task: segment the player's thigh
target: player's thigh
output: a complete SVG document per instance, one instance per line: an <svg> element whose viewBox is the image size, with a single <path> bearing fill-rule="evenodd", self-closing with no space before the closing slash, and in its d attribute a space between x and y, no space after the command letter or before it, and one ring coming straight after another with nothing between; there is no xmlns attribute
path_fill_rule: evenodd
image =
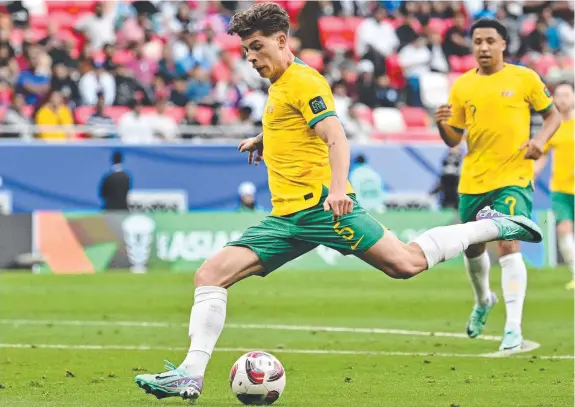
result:
<svg viewBox="0 0 575 407"><path fill-rule="evenodd" d="M240 238L227 244L225 248L240 248L251 251L258 259L258 268L245 271L237 276L244 278L249 275L258 275L263 277L288 262L314 249L317 245L310 243L300 241L293 238L293 227L289 219L278 217L267 216L258 225L248 228Z"/></svg>
<svg viewBox="0 0 575 407"><path fill-rule="evenodd" d="M401 279L406 279L414 276L427 269L427 261L420 247L414 243L408 244L401 241L390 231L386 230L383 236L373 245L365 251L361 252L355 253L357 257L374 267L382 271L392 278Z"/></svg>
<svg viewBox="0 0 575 407"><path fill-rule="evenodd" d="M342 216L335 222L332 218L332 212L324 212L322 200L315 206L298 214L294 227L295 233L300 240L318 245L323 245L338 251L345 255L353 254L365 251L376 243L384 234L384 227L372 216L365 211L358 203L355 196L351 195L354 205L353 212Z"/></svg>
<svg viewBox="0 0 575 407"><path fill-rule="evenodd" d="M515 216L524 216L531 219L533 196L533 190L531 186L526 187L512 186L507 187L503 187L492 193L493 206L495 210L508 215Z"/></svg>
<svg viewBox="0 0 575 407"><path fill-rule="evenodd" d="M551 195L552 208L555 218L557 225L570 222L573 225L575 208L574 199L574 195L557 192L552 192Z"/></svg>
<svg viewBox="0 0 575 407"><path fill-rule="evenodd" d="M227 246L205 261L195 274L194 282L196 287L207 286L217 286L227 288L239 281L249 276L263 272L264 266L261 260L254 251L247 247L237 246Z"/></svg>
<svg viewBox="0 0 575 407"><path fill-rule="evenodd" d="M476 220L476 216L479 211L486 206L492 204L488 193L482 194L461 194L459 200L458 206L460 219L462 223L472 222ZM468 247L465 252L466 257L471 258L477 257L483 253L486 247L485 244L475 244Z"/></svg>
<svg viewBox="0 0 575 407"><path fill-rule="evenodd" d="M459 212L459 216L462 223L472 222L476 220L476 216L479 211L486 206L492 204L488 193L483 194L460 194L458 206Z"/></svg>

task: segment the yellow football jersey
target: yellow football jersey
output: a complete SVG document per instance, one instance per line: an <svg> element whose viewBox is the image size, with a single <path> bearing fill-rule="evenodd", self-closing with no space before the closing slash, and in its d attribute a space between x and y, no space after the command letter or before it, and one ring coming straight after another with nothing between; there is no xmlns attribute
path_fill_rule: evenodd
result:
<svg viewBox="0 0 575 407"><path fill-rule="evenodd" d="M314 133L313 126L326 117L336 116L334 100L329 84L319 73L296 58L279 79L270 86L268 99L264 111L263 120L264 160L268 170L268 180L272 198L272 216L283 216L295 213L318 204L324 187L330 187L331 175L327 144ZM354 193L349 182L347 182L347 193Z"/></svg>
<svg viewBox="0 0 575 407"><path fill-rule="evenodd" d="M575 133L574 118L563 122L556 133L548 142L547 147L553 149L552 176L550 186L551 191L569 194L574 194L575 186L575 165L574 158L575 140L574 131Z"/></svg>
<svg viewBox="0 0 575 407"><path fill-rule="evenodd" d="M524 150L520 151L521 145L530 139L530 107L539 113L550 109L552 105L552 98L538 74L528 68L506 64L503 69L493 75L479 75L475 69L467 72L458 78L452 87L449 99L453 115L448 124L461 131L467 130L468 153L463 161L460 180L459 192L465 194L480 194L507 186L517 186L526 187L532 182L534 174L534 161L524 159Z"/></svg>

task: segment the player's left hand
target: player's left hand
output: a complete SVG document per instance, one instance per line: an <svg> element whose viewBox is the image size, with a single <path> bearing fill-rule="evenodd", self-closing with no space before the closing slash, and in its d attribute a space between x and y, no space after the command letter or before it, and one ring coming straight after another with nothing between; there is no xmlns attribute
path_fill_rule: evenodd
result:
<svg viewBox="0 0 575 407"><path fill-rule="evenodd" d="M526 159L538 160L543 155L544 149L544 144L539 141L540 140L535 139L531 139L525 143L521 146L521 150L526 149L524 157Z"/></svg>
<svg viewBox="0 0 575 407"><path fill-rule="evenodd" d="M330 192L325 200L323 205L326 212L331 210L333 213L333 220L336 221L340 218L339 217L352 212L353 210L353 200L347 195L345 193L341 194L336 194Z"/></svg>

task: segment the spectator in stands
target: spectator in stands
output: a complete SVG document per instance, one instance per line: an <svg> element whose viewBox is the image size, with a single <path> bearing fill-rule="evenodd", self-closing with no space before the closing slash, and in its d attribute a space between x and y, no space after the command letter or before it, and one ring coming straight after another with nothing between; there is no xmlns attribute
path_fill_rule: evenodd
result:
<svg viewBox="0 0 575 407"><path fill-rule="evenodd" d="M13 48L9 42L0 42L0 80L2 80L13 86L15 85L18 79L19 75L19 68L17 63L15 59L15 53Z"/></svg>
<svg viewBox="0 0 575 407"><path fill-rule="evenodd" d="M560 41L560 46L561 52L565 54L565 55L574 56L575 50L575 39L574 16L572 11L568 16L567 20L564 20L559 23L558 28L559 35Z"/></svg>
<svg viewBox="0 0 575 407"><path fill-rule="evenodd" d="M49 73L44 71L41 61L42 57L41 51L36 45L30 45L28 48L28 67L19 72L16 91L24 95L27 104L34 104L41 98L46 95L50 88L50 82Z"/></svg>
<svg viewBox="0 0 575 407"><path fill-rule="evenodd" d="M186 73L185 70L181 69L181 65L176 64L176 62L173 57L172 47L168 46L164 46L163 51L163 55L158 64L158 74L162 76L166 83L171 83L175 78L180 77Z"/></svg>
<svg viewBox="0 0 575 407"><path fill-rule="evenodd" d="M435 72L445 73L449 72L449 66L445 55L443 51L442 44L441 34L434 31L429 33L429 39L428 48L431 54L430 67L430 71Z"/></svg>
<svg viewBox="0 0 575 407"><path fill-rule="evenodd" d="M509 12L505 4L503 4L497 9L497 13L496 18L506 27L508 34L507 46L506 53L509 55L515 55L519 49L520 45L520 34L521 24L518 18Z"/></svg>
<svg viewBox="0 0 575 407"><path fill-rule="evenodd" d="M118 151L113 153L112 158L112 165L111 170L103 179L100 185L99 192L99 197L104 201L103 209L107 211L114 210L128 210L128 194L131 187L131 178L123 169L123 156L121 152Z"/></svg>
<svg viewBox="0 0 575 407"><path fill-rule="evenodd" d="M552 12L550 7L544 9L541 15L541 19L544 23L546 27L545 34L547 38L549 48L551 52L559 51L560 47L560 40L558 28L558 21L553 17Z"/></svg>
<svg viewBox="0 0 575 407"><path fill-rule="evenodd" d="M51 83L51 89L59 91L66 100L67 104L72 108L73 108L79 105L81 101L78 85L70 76L68 67L60 62L53 65L53 73Z"/></svg>
<svg viewBox="0 0 575 407"><path fill-rule="evenodd" d="M347 122L344 126L346 134L349 139L360 143L364 143L369 141L373 132L373 128L370 123L362 118L360 114L360 110L361 108L359 104L353 104L349 106L348 115L349 118Z"/></svg>
<svg viewBox="0 0 575 407"><path fill-rule="evenodd" d="M88 43L87 46L91 51L103 49L104 44L117 42L114 30L114 23L116 16L115 9L116 5L115 2L96 2L94 5L94 13L83 18L76 24L75 29L85 35Z"/></svg>
<svg viewBox="0 0 575 407"><path fill-rule="evenodd" d="M466 27L466 19L464 15L458 12L455 17L453 26L446 31L443 45L444 49L444 53L447 58L453 55L458 56L463 56L471 54L471 43L468 37L468 31Z"/></svg>
<svg viewBox="0 0 575 407"><path fill-rule="evenodd" d="M415 15L409 13L404 19L402 24L396 29L396 34L398 38L399 42L398 51L400 51L403 47L412 42L416 39L418 35L414 28L420 24Z"/></svg>
<svg viewBox="0 0 575 407"><path fill-rule="evenodd" d="M319 2L315 1L306 1L299 14L298 19L299 27L296 34L299 39L300 39L302 48L307 49L322 50L322 47L320 39L318 21L322 14Z"/></svg>
<svg viewBox="0 0 575 407"><path fill-rule="evenodd" d="M197 60L202 62L207 69L209 69L218 61L221 50L221 48L215 41L215 34L213 29L210 27L205 30L205 41L196 45L193 49L193 55Z"/></svg>
<svg viewBox="0 0 575 407"><path fill-rule="evenodd" d="M4 138L20 138L26 140L32 139L31 133L32 134L30 126L34 124L31 119L24 114L23 109L25 105L25 100L22 94L14 94L12 98L12 102L5 113L4 122L5 125L14 126L16 127L6 132L0 132L0 136Z"/></svg>
<svg viewBox="0 0 575 407"><path fill-rule="evenodd" d="M378 75L385 72L385 58L395 52L399 45L399 40L391 23L387 21L387 13L384 7L378 5L373 12L373 17L369 17L360 23L356 30L355 48L356 54L363 59L368 59L372 61L375 67L375 73Z"/></svg>
<svg viewBox="0 0 575 407"><path fill-rule="evenodd" d="M193 20L189 5L185 2L164 2L168 4L162 4L163 9L162 11L163 15L162 18L167 32L176 34L193 28ZM173 9L175 5L177 7L177 11L173 15Z"/></svg>
<svg viewBox="0 0 575 407"><path fill-rule="evenodd" d="M391 88L389 77L385 75L379 76L376 81L375 94L375 107L379 107L394 108L400 103L400 94L398 90L392 87Z"/></svg>
<svg viewBox="0 0 575 407"><path fill-rule="evenodd" d="M527 54L528 55L533 55L538 56L549 52L549 49L546 34L547 28L545 22L542 18L538 18L536 28L528 34L522 38L521 43L520 49L518 53L522 56Z"/></svg>
<svg viewBox="0 0 575 407"><path fill-rule="evenodd" d="M374 74L374 67L373 63L369 60L361 60L357 65L357 72L358 76L357 81L357 88L358 96L357 100L361 103L366 105L372 108L375 106L375 97Z"/></svg>
<svg viewBox="0 0 575 407"><path fill-rule="evenodd" d="M412 106L422 106L419 91L419 80L422 74L424 74L430 71L430 64L432 55L430 50L427 47L425 37L420 36L413 42L402 49L399 54L399 63L402 68L408 84L408 104Z"/></svg>
<svg viewBox="0 0 575 407"><path fill-rule="evenodd" d="M104 56L103 68L107 71L109 72L113 72L115 70L116 66L114 62L114 55L116 51L116 47L115 44L112 44L108 43L110 44L105 44L103 48Z"/></svg>
<svg viewBox="0 0 575 407"><path fill-rule="evenodd" d="M215 103L225 107L237 107L246 89L245 85L242 84L241 79L237 74L231 74L229 78L225 78L217 82L213 90L213 98Z"/></svg>
<svg viewBox="0 0 575 407"><path fill-rule="evenodd" d="M156 113L150 116L150 120L152 123L155 138L161 140L174 141L178 136L178 128L176 123L172 117L166 112L167 104L167 99L164 97L160 97L157 102L156 107Z"/></svg>
<svg viewBox="0 0 575 407"><path fill-rule="evenodd" d="M491 7L489 3L491 3L489 1L485 0L483 2L483 8L473 16L475 20L483 18L492 19L496 18L496 14Z"/></svg>
<svg viewBox="0 0 575 407"><path fill-rule="evenodd" d="M212 89L208 71L199 66L197 66L192 70L191 75L186 92L188 99L197 103L211 103L210 95Z"/></svg>
<svg viewBox="0 0 575 407"><path fill-rule="evenodd" d="M257 191L256 185L251 182L247 181L241 183L238 188L239 203L237 211L242 212L249 212L260 211L263 209L255 202L255 195Z"/></svg>
<svg viewBox="0 0 575 407"><path fill-rule="evenodd" d="M143 105L142 101L143 95L138 94L135 98L130 101L130 111L125 113L120 119L118 125L118 137L125 143L134 143L149 144L155 142L153 120L150 120L150 116L141 114Z"/></svg>
<svg viewBox="0 0 575 407"><path fill-rule="evenodd" d="M349 119L348 112L350 106L352 102L351 98L347 95L346 91L345 82L337 81L332 86L332 91L334 99L336 113L345 129L346 123Z"/></svg>
<svg viewBox="0 0 575 407"><path fill-rule="evenodd" d="M38 138L46 140L62 140L71 139L75 136L71 128L74 123L72 113L68 106L64 103L62 96L57 90L52 90L46 103L40 108L36 114L36 124L39 126L62 126L63 128L58 130L52 129L44 130L40 129L39 133L36 134Z"/></svg>
<svg viewBox="0 0 575 407"><path fill-rule="evenodd" d="M147 13L141 10L142 11L137 12L135 16L129 18L123 22L121 30L118 33L118 44L125 46L132 43L143 43L145 39L145 34L146 30L153 30L153 25L149 18Z"/></svg>
<svg viewBox="0 0 575 407"><path fill-rule="evenodd" d="M189 131L185 126L199 126L200 124L196 118L196 105L192 102L188 102L186 106L185 116L180 123L181 126L184 126L181 135L182 139L192 139L196 137L200 137L200 135L196 132Z"/></svg>
<svg viewBox="0 0 575 407"><path fill-rule="evenodd" d="M186 94L187 82L185 77L181 76L182 77L176 77L173 82L173 86L171 90L169 99L170 103L176 106L182 107L186 106L188 100Z"/></svg>
<svg viewBox="0 0 575 407"><path fill-rule="evenodd" d="M132 48L134 55L134 59L126 64L127 68L132 72L135 78L137 78L140 83L145 86L149 86L151 85L158 70L158 63L154 60L146 58L143 53L142 43L136 43Z"/></svg>
<svg viewBox="0 0 575 407"><path fill-rule="evenodd" d="M90 116L86 122L86 126L91 127L87 134L96 139L111 138L116 138L117 136L113 131L114 121L110 116L106 115L104 111L106 104L104 95L102 91L97 92L97 101L94 113Z"/></svg>
<svg viewBox="0 0 575 407"><path fill-rule="evenodd" d="M102 91L105 99L106 105L112 105L116 94L116 83L113 76L111 74L104 70L102 62L93 60L92 63L93 69L82 76L79 82L79 89L83 105L88 105L92 106L96 104L98 91Z"/></svg>
<svg viewBox="0 0 575 407"><path fill-rule="evenodd" d="M131 102L137 92L145 93L142 86L134 77L133 73L127 69L124 65L117 65L115 73L115 82L116 92L114 101L114 105L119 106L128 106Z"/></svg>
<svg viewBox="0 0 575 407"><path fill-rule="evenodd" d="M14 28L29 28L29 13L28 9L24 6L22 1L9 1L6 7L6 11L9 13L11 21L13 22Z"/></svg>
<svg viewBox="0 0 575 407"><path fill-rule="evenodd" d="M454 11L451 5L447 2L436 1L431 3L431 7L430 18L447 19L454 17Z"/></svg>

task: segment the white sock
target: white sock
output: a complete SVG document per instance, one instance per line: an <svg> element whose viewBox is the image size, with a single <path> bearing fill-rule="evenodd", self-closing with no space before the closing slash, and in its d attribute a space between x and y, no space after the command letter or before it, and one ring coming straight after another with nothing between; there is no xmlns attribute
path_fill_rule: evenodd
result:
<svg viewBox="0 0 575 407"><path fill-rule="evenodd" d="M489 303L491 299L491 293L489 281L490 261L488 253L485 250L482 254L474 258L469 258L465 257L464 259L468 274L475 296L475 301L477 305L485 305Z"/></svg>
<svg viewBox="0 0 575 407"><path fill-rule="evenodd" d="M413 241L420 246L426 258L429 269L441 262L451 259L464 251L472 244L481 243L496 240L499 234L499 229L495 223L489 219L485 219L479 221L433 228L425 232Z"/></svg>
<svg viewBox="0 0 575 407"><path fill-rule="evenodd" d="M521 253L517 252L501 257L499 261L502 268L502 289L505 302L507 320L506 318L505 331L516 330L521 330L522 314L527 285L527 270Z"/></svg>
<svg viewBox="0 0 575 407"><path fill-rule="evenodd" d="M569 267L572 273L575 275L575 242L574 235L569 233L561 236L559 236L558 243L559 249L562 256L566 263Z"/></svg>
<svg viewBox="0 0 575 407"><path fill-rule="evenodd" d="M223 329L226 315L227 295L227 290L223 288L214 286L204 286L195 289L195 301L191 312L189 328L189 336L191 340L191 344L187 355L182 365L192 376L203 376L205 372L208 362L215 347L218 339Z"/></svg>

